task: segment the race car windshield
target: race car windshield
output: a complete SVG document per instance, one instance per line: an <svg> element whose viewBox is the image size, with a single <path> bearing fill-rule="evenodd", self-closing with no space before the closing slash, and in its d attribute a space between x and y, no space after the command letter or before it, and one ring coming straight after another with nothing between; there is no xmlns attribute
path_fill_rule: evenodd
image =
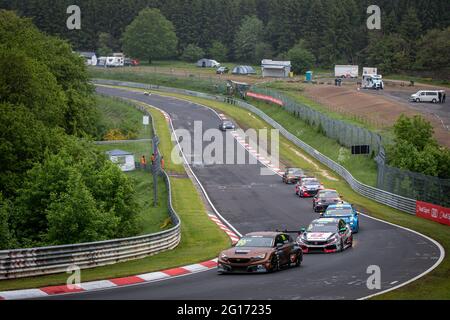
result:
<svg viewBox="0 0 450 320"><path fill-rule="evenodd" d="M301 175L302 173L302 171L298 169L289 169L288 172L288 174L293 175Z"/></svg>
<svg viewBox="0 0 450 320"><path fill-rule="evenodd" d="M245 237L241 239L240 239L236 245L236 247L272 247L273 239L274 238L260 237Z"/></svg>
<svg viewBox="0 0 450 320"><path fill-rule="evenodd" d="M326 215L335 216L344 216L353 215L353 213L352 209L329 209L326 211Z"/></svg>
<svg viewBox="0 0 450 320"><path fill-rule="evenodd" d="M325 191L327 192L323 192L319 194L319 197L322 198L338 198L339 196L337 192L333 191Z"/></svg>
<svg viewBox="0 0 450 320"><path fill-rule="evenodd" d="M309 186L314 185L318 185L319 183L319 181L315 180L308 180L304 182L304 185Z"/></svg>
<svg viewBox="0 0 450 320"><path fill-rule="evenodd" d="M308 228L307 232L314 232L329 233L333 233L337 232L337 226L333 224L311 224Z"/></svg>

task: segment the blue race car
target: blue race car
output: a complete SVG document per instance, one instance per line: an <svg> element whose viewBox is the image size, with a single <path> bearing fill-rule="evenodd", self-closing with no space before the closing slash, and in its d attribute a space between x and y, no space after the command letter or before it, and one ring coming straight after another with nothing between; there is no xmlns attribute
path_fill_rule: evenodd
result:
<svg viewBox="0 0 450 320"><path fill-rule="evenodd" d="M359 217L357 212L351 204L347 203L343 203L339 204L335 204L328 206L327 210L323 213L322 218L336 218L343 219L351 228L353 233L357 233L359 230Z"/></svg>

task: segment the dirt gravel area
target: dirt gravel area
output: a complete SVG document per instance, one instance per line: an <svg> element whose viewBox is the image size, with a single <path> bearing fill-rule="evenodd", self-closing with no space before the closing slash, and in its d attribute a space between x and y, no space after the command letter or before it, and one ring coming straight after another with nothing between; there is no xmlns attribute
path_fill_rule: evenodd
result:
<svg viewBox="0 0 450 320"><path fill-rule="evenodd" d="M402 113L408 116L421 115L431 122L435 131L435 136L440 144L450 148L450 134L447 125L450 125L450 101L444 105L440 105L428 103L417 104L408 102L408 97L420 89L419 85L413 88L389 87L382 91L364 90L359 90L356 85L348 85L340 87L329 85L307 85L304 87L306 96L335 112L342 112L364 118L371 123L375 123L379 127L391 127Z"/></svg>

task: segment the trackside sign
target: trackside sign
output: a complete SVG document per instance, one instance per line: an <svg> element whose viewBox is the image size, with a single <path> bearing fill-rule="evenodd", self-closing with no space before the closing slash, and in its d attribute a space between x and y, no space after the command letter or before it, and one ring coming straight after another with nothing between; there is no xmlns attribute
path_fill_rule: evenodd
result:
<svg viewBox="0 0 450 320"><path fill-rule="evenodd" d="M271 102L278 105L283 106L284 104L282 100L269 96L252 92L247 92L247 96L252 97L256 99L266 101Z"/></svg>
<svg viewBox="0 0 450 320"><path fill-rule="evenodd" d="M416 215L425 219L431 220L443 224L450 225L450 208L447 208L432 204L420 201L416 201Z"/></svg>

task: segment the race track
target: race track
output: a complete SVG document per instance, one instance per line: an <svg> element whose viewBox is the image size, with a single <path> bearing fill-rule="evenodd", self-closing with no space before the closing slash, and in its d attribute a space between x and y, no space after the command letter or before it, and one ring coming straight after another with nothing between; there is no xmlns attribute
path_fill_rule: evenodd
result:
<svg viewBox="0 0 450 320"><path fill-rule="evenodd" d="M365 297L396 286L421 274L434 265L440 256L439 248L432 242L417 234L361 215L360 232L355 235L354 247L341 253L324 255L320 254L306 255L301 268L289 269L274 274L252 275L219 275L213 270L158 282L106 290L52 297L48 299L219 299L223 300L236 299L355 299ZM242 234L255 231L282 229L298 230L302 226L306 226L319 215L312 212L312 199L299 199L295 194L293 188L282 183L279 176L260 176L261 163L252 165L216 165L192 166L193 170L203 185L217 210ZM102 87L97 87L100 93L112 96L129 98L147 103L165 111L171 116L175 129L182 128L193 131L193 121L203 121L203 130L210 128L218 128L220 120L213 111L193 103L156 95L146 96L141 93ZM369 290L365 284L369 275L365 272L370 265L380 266L382 286L381 290Z"/></svg>

